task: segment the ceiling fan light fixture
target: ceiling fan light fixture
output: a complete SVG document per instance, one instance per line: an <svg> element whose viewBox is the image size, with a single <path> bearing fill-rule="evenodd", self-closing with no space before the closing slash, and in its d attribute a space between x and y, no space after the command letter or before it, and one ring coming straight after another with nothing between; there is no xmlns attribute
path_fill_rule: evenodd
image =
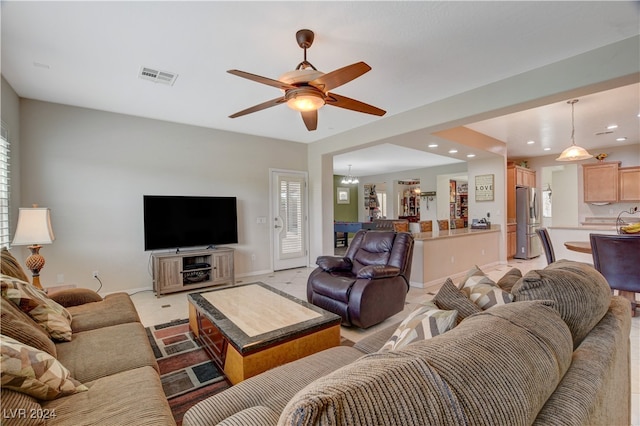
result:
<svg viewBox="0 0 640 426"><path fill-rule="evenodd" d="M320 109L325 103L324 97L315 90L306 88L300 88L293 90L288 90L285 96L289 108L301 112L314 111Z"/></svg>
<svg viewBox="0 0 640 426"><path fill-rule="evenodd" d="M568 148L563 151L560 156L556 158L556 161L577 161L584 160L594 157L587 150L575 144L574 133L575 135L574 116L574 105L579 100L575 99L566 102L572 106L572 123L571 144Z"/></svg>

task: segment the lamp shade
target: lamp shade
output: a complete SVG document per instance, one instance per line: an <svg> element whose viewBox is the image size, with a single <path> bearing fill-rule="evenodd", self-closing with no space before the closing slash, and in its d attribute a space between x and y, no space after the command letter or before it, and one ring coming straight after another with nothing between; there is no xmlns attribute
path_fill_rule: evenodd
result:
<svg viewBox="0 0 640 426"><path fill-rule="evenodd" d="M571 146L564 150L558 158L556 158L556 161L576 161L588 159L593 157L587 150L579 146L572 144Z"/></svg>
<svg viewBox="0 0 640 426"><path fill-rule="evenodd" d="M13 245L28 245L49 244L53 242L55 238L51 225L50 212L49 208L43 208L36 207L32 208L20 208L19 213L17 227L13 241Z"/></svg>

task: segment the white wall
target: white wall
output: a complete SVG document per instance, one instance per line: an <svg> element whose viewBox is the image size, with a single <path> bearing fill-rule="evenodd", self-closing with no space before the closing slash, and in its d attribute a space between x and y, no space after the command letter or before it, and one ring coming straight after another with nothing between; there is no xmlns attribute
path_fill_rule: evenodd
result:
<svg viewBox="0 0 640 426"><path fill-rule="evenodd" d="M270 226L255 223L258 216L269 217L269 168L306 171L307 167L307 145L263 138L49 103L23 99L21 103L22 206L34 203L51 208L56 241L40 250L48 262L40 274L44 287L63 281L83 287L96 288L98 284L91 276L91 271L98 270L104 283L103 292L147 288L152 285L149 269L149 253L144 251L142 196L147 194L236 196L238 200L239 244L235 245L236 276L250 275L271 270L270 251Z"/></svg>

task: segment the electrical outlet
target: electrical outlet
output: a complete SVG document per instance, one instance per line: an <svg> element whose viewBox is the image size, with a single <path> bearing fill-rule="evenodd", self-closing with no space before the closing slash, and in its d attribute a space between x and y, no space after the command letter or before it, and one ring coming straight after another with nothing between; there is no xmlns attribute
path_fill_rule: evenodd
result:
<svg viewBox="0 0 640 426"><path fill-rule="evenodd" d="M97 278L99 274L99 271L95 270L97 271L93 271L92 274L92 278Z"/></svg>

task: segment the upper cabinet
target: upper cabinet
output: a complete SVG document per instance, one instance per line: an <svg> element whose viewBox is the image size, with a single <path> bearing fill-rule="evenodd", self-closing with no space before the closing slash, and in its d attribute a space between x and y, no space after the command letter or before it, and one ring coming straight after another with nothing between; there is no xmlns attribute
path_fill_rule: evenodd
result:
<svg viewBox="0 0 640 426"><path fill-rule="evenodd" d="M640 166L620 168L620 162L600 162L602 163L583 165L584 191L584 203L608 202L611 203L640 201Z"/></svg>
<svg viewBox="0 0 640 426"><path fill-rule="evenodd" d="M640 166L634 167L618 168L619 176L619 201L627 202L640 201Z"/></svg>
<svg viewBox="0 0 640 426"><path fill-rule="evenodd" d="M617 202L618 198L618 171L620 162L600 162L602 163L583 165L584 199L584 203L601 202Z"/></svg>
<svg viewBox="0 0 640 426"><path fill-rule="evenodd" d="M508 163L507 168L507 220L510 222L515 222L516 216L516 187L521 186L536 187L536 171L519 166L512 163Z"/></svg>
<svg viewBox="0 0 640 426"><path fill-rule="evenodd" d="M532 170L518 166L514 166L516 175L516 186L536 187L536 172Z"/></svg>

